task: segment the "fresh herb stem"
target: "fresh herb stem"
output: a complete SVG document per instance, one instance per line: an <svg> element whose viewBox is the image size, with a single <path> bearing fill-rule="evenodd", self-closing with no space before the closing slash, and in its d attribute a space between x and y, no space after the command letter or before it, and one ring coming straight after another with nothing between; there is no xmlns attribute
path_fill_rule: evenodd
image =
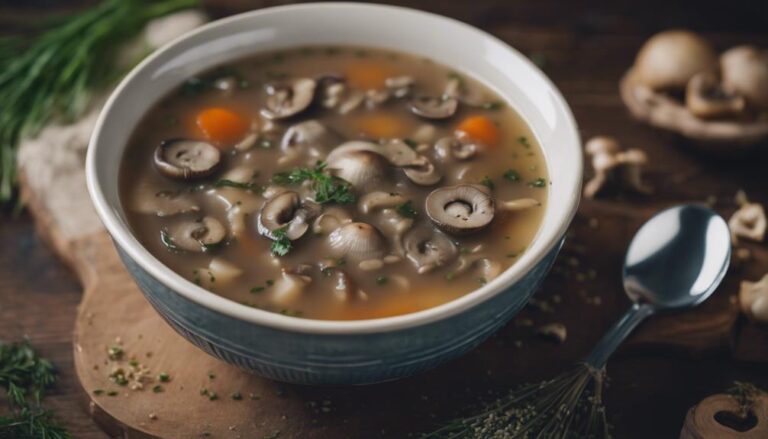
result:
<svg viewBox="0 0 768 439"><path fill-rule="evenodd" d="M17 146L22 137L33 135L54 117L70 121L81 115L91 103L93 94L114 81L129 67L116 61L115 48L132 38L151 20L175 11L197 6L200 0L106 0L97 6L62 21L56 26L30 37L11 37L0 40L0 100L4 108L0 115L0 203L7 203L13 198L16 181L15 163Z"/></svg>
<svg viewBox="0 0 768 439"><path fill-rule="evenodd" d="M312 187L315 193L315 202L322 204L328 203L347 204L353 204L356 200L356 196L351 192L351 184L345 180L329 174L325 170L327 164L323 162L318 162L314 168L296 168L290 171L275 174L272 178L272 182L279 185L292 185L299 184L308 180L312 182Z"/></svg>

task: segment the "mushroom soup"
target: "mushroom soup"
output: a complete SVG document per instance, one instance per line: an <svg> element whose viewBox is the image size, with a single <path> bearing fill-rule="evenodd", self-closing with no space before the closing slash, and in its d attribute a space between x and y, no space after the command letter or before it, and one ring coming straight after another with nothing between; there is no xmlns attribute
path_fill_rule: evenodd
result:
<svg viewBox="0 0 768 439"><path fill-rule="evenodd" d="M539 144L521 117L485 86L465 74L416 56L379 50L335 47L282 51L245 59L191 78L157 104L139 124L124 155L120 181L123 207L136 236L151 253L179 274L215 293L252 307L308 318L348 320L391 316L423 310L465 295L497 276L516 261L537 234L544 213L549 178Z"/></svg>

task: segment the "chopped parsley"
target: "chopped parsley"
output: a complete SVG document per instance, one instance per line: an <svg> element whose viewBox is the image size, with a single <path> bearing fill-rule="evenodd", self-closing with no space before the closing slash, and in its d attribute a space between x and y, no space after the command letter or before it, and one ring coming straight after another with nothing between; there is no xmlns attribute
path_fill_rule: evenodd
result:
<svg viewBox="0 0 768 439"><path fill-rule="evenodd" d="M519 136L517 140L523 147L527 148L531 148L531 144L529 142L528 138L525 136Z"/></svg>
<svg viewBox="0 0 768 439"><path fill-rule="evenodd" d="M412 201L409 200L399 205L395 208L398 214L403 217L412 219L418 217L418 211L413 207Z"/></svg>
<svg viewBox="0 0 768 439"><path fill-rule="evenodd" d="M315 201L321 204L329 203L346 204L352 204L357 200L351 190L351 184L345 180L329 174L325 172L327 164L323 162L318 162L314 168L296 168L288 172L277 173L272 178L272 182L279 185L290 185L299 184L308 180L312 182L312 187L315 192Z"/></svg>
<svg viewBox="0 0 768 439"><path fill-rule="evenodd" d="M412 139L408 138L404 138L406 139L403 139L403 142L411 148L414 149L418 146L418 143Z"/></svg>
<svg viewBox="0 0 768 439"><path fill-rule="evenodd" d="M520 181L521 178L518 172L512 169L508 169L508 170L504 172L503 177L505 179L508 181L512 182L516 182Z"/></svg>
<svg viewBox="0 0 768 439"><path fill-rule="evenodd" d="M543 178L538 178L528 183L529 188L530 187L537 188L542 188L546 187L546 180Z"/></svg>
<svg viewBox="0 0 768 439"><path fill-rule="evenodd" d="M274 231L272 234L274 239L272 243L270 248L273 255L280 256L284 256L289 253L292 248L292 243L290 239L286 236L287 231L287 227L283 227Z"/></svg>
<svg viewBox="0 0 768 439"><path fill-rule="evenodd" d="M388 282L388 278L385 276L378 276L375 281L376 281L376 284L381 285L383 285L387 283Z"/></svg>
<svg viewBox="0 0 768 439"><path fill-rule="evenodd" d="M243 398L242 394L238 391L231 394L231 399L234 400L239 401L243 399Z"/></svg>
<svg viewBox="0 0 768 439"><path fill-rule="evenodd" d="M152 389L153 392L155 393L159 393L163 392L163 387L160 385L155 385Z"/></svg>
<svg viewBox="0 0 768 439"><path fill-rule="evenodd" d="M173 239L167 229L164 228L160 230L160 238L163 245L170 251L177 251L179 250Z"/></svg>
<svg viewBox="0 0 768 439"><path fill-rule="evenodd" d="M482 104L481 107L483 109L493 111L497 111L503 108L503 103L499 101L490 101L492 102L487 102Z"/></svg>
<svg viewBox="0 0 768 439"><path fill-rule="evenodd" d="M487 187L492 190L495 188L495 185L493 181L489 176L485 176L479 183Z"/></svg>
<svg viewBox="0 0 768 439"><path fill-rule="evenodd" d="M170 375L164 372L161 372L158 376L158 380L161 382L169 382L170 380Z"/></svg>
<svg viewBox="0 0 768 439"><path fill-rule="evenodd" d="M252 293L256 294L262 292L267 288L263 286L256 286L250 289L250 293Z"/></svg>

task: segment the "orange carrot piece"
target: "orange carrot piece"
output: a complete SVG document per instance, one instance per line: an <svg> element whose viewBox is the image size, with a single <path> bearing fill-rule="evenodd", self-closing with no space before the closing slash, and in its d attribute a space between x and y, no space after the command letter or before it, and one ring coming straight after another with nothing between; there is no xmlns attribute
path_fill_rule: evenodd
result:
<svg viewBox="0 0 768 439"><path fill-rule="evenodd" d="M398 118L394 116L386 114L365 114L357 119L357 127L362 133L373 138L381 139L382 138L392 138L405 136L407 126Z"/></svg>
<svg viewBox="0 0 768 439"><path fill-rule="evenodd" d="M348 64L344 70L344 74L346 79L351 86L365 90L372 89L378 89L383 88L387 78L395 75L394 71L389 67L369 61L362 61Z"/></svg>
<svg viewBox="0 0 768 439"><path fill-rule="evenodd" d="M480 115L476 115L474 116L470 116L465 119L457 126L456 131L463 133L470 138L479 141L488 146L495 146L499 140L499 131L496 125L487 117Z"/></svg>
<svg viewBox="0 0 768 439"><path fill-rule="evenodd" d="M220 146L227 146L237 142L244 137L249 127L248 121L241 115L231 110L220 107L213 107L205 109L199 113L196 118L196 124L199 129L206 138Z"/></svg>

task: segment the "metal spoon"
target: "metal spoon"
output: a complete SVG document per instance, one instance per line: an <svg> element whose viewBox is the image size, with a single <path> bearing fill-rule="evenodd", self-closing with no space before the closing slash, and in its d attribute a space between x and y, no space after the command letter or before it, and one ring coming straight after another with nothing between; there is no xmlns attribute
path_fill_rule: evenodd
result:
<svg viewBox="0 0 768 439"><path fill-rule="evenodd" d="M623 282L626 293L633 302L631 307L597 344L585 362L598 370L604 367L608 358L639 323L657 311L694 307L709 297L721 282L729 266L731 251L730 232L724 219L710 209L694 205L682 205L667 209L657 214L642 226L633 239L626 254L623 271Z"/></svg>

